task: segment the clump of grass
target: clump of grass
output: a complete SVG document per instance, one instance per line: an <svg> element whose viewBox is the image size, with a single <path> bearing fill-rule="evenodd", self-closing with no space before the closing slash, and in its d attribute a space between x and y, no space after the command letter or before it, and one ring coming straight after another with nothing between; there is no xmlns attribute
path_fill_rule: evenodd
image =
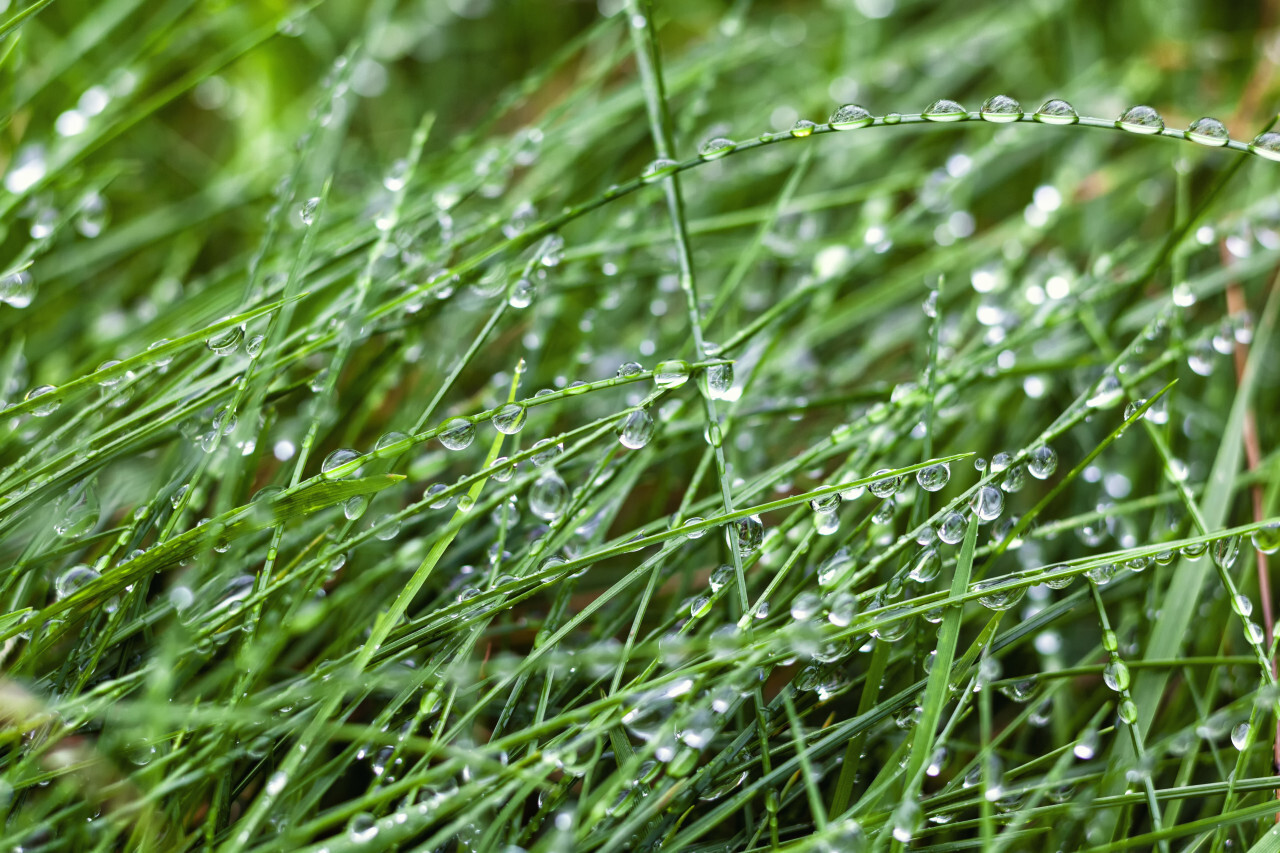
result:
<svg viewBox="0 0 1280 853"><path fill-rule="evenodd" d="M752 850L1274 848L1276 691L1266 556L1278 547L1274 269L1280 249L1276 141L1255 101L1273 82L1230 28L1252 25L1206 4L1202 31L1125 7L1121 38L1028 8L896 9L893 4L696 7L688 17L633 1L500 12L484 3L209 7L37 1L0 14L0 60L6 91L0 339L0 517L4 845L26 849ZM1231 123L1190 119L1218 109L1238 113Z"/></svg>

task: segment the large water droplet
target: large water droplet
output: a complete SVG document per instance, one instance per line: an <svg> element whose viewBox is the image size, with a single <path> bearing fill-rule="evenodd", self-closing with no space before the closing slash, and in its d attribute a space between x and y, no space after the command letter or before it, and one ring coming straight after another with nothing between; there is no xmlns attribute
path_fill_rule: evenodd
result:
<svg viewBox="0 0 1280 853"><path fill-rule="evenodd" d="M28 271L23 270L0 277L0 301L13 307L20 309L28 307L34 299L36 292L35 281Z"/></svg>
<svg viewBox="0 0 1280 853"><path fill-rule="evenodd" d="M1026 591L1026 586L1006 589L990 593L979 598L979 603L985 608L995 611L1005 611L1015 607L1023 597ZM998 580L977 582L973 587L975 591L983 591L998 586L1005 582Z"/></svg>
<svg viewBox="0 0 1280 853"><path fill-rule="evenodd" d="M967 113L963 106L954 101L946 99L939 99L930 104L921 115L926 119L937 122L950 122L963 120L967 118Z"/></svg>
<svg viewBox="0 0 1280 853"><path fill-rule="evenodd" d="M1127 131L1140 134L1158 134L1164 129L1164 123L1158 112L1149 106L1138 105L1128 108L1117 120L1117 125Z"/></svg>
<svg viewBox="0 0 1280 853"><path fill-rule="evenodd" d="M650 163L645 169L642 176L645 183L650 183L656 181L665 176L675 172L678 164L673 160L661 158Z"/></svg>
<svg viewBox="0 0 1280 853"><path fill-rule="evenodd" d="M360 454L353 449L344 448L336 450L331 453L326 457L321 466L321 473L327 476L331 472L352 461L359 458Z"/></svg>
<svg viewBox="0 0 1280 853"><path fill-rule="evenodd" d="M761 518L757 514L741 519L737 522L738 542L738 552L745 556L759 548L762 542L764 530Z"/></svg>
<svg viewBox="0 0 1280 853"><path fill-rule="evenodd" d="M857 104L845 104L832 113L829 119L829 123L834 129L841 130L853 129L863 127L872 123L873 117L869 111Z"/></svg>
<svg viewBox="0 0 1280 853"><path fill-rule="evenodd" d="M1259 134L1250 144L1249 149L1252 153L1273 161L1280 161L1280 133L1272 132Z"/></svg>
<svg viewBox="0 0 1280 853"><path fill-rule="evenodd" d="M916 473L917 484L924 490L930 492L937 492L946 486L949 481L950 473L948 463L940 463L920 469Z"/></svg>
<svg viewBox="0 0 1280 853"><path fill-rule="evenodd" d="M1272 554L1280 549L1280 523L1272 523L1254 531L1251 535L1251 540L1255 549L1265 554Z"/></svg>
<svg viewBox="0 0 1280 853"><path fill-rule="evenodd" d="M954 511L946 514L940 523L937 531L938 539L947 544L954 545L959 543L964 539L967 523L963 515Z"/></svg>
<svg viewBox="0 0 1280 853"><path fill-rule="evenodd" d="M466 449L473 441L475 434L475 425L469 420L462 417L453 417L443 422L440 426L437 436L442 445L448 449L454 451Z"/></svg>
<svg viewBox="0 0 1280 853"><path fill-rule="evenodd" d="M627 448L635 450L645 447L652 438L655 428L652 416L646 410L640 409L628 414L619 429L618 433L620 443Z"/></svg>
<svg viewBox="0 0 1280 853"><path fill-rule="evenodd" d="M1245 721L1240 723L1234 727L1231 733L1231 741L1234 747L1239 751L1243 752L1248 746L1251 729L1249 722Z"/></svg>
<svg viewBox="0 0 1280 853"><path fill-rule="evenodd" d="M68 597L101 577L100 573L84 564L73 566L60 575L55 582L55 597L60 600Z"/></svg>
<svg viewBox="0 0 1280 853"><path fill-rule="evenodd" d="M1114 658L1103 668L1103 680L1108 688L1116 692L1122 692L1128 689L1130 682L1129 670L1122 660Z"/></svg>
<svg viewBox="0 0 1280 853"><path fill-rule="evenodd" d="M61 404L61 399L53 395L57 388L51 385L41 385L30 390L24 397L24 403L46 397L49 398L40 402L31 410L31 414L36 417L45 417L57 410Z"/></svg>
<svg viewBox="0 0 1280 853"><path fill-rule="evenodd" d="M721 400L728 399L731 395L732 388L734 381L734 372L732 364L718 364L706 368L705 375L708 396L712 399Z"/></svg>
<svg viewBox="0 0 1280 853"><path fill-rule="evenodd" d="M1033 117L1035 121L1048 124L1059 125L1067 125L1076 123L1079 119L1075 110L1068 102L1058 99L1049 99L1036 112Z"/></svg>
<svg viewBox="0 0 1280 853"><path fill-rule="evenodd" d="M699 149L699 153L702 158L708 160L717 159L724 156L732 150L734 146L734 141L725 137L714 137L704 142Z"/></svg>
<svg viewBox="0 0 1280 853"><path fill-rule="evenodd" d="M985 485L979 488L971 500L971 507L981 521L990 521L999 517L1003 509L1004 501L1003 493L998 489L989 485Z"/></svg>
<svg viewBox="0 0 1280 853"><path fill-rule="evenodd" d="M207 348L216 355L225 357L231 355L237 351L245 335L245 325L236 325L205 340Z"/></svg>
<svg viewBox="0 0 1280 853"><path fill-rule="evenodd" d="M656 385L663 388L675 388L683 385L688 381L690 369L688 363L682 360L670 360L661 362L654 368L654 380Z"/></svg>
<svg viewBox="0 0 1280 853"><path fill-rule="evenodd" d="M568 501L569 491L565 482L553 468L549 468L536 480L529 492L529 505L532 512L544 520L553 521L562 514Z"/></svg>
<svg viewBox="0 0 1280 853"><path fill-rule="evenodd" d="M918 803L913 799L904 799L894 810L891 817L893 838L900 843L905 844L911 841L918 830L921 821L922 811Z"/></svg>
<svg viewBox="0 0 1280 853"><path fill-rule="evenodd" d="M498 409L493 416L491 421L496 430L504 434L511 435L519 432L525 424L527 411L523 405L516 403L509 403Z"/></svg>
<svg viewBox="0 0 1280 853"><path fill-rule="evenodd" d="M1212 557L1215 564L1220 568L1224 570L1230 569L1234 564L1239 552L1240 536L1230 536L1223 539L1216 540L1212 545Z"/></svg>
<svg viewBox="0 0 1280 853"><path fill-rule="evenodd" d="M1056 472L1058 462L1057 453L1053 448L1047 445L1039 445L1028 454L1027 469L1035 478L1042 480L1046 479Z"/></svg>
<svg viewBox="0 0 1280 853"><path fill-rule="evenodd" d="M1187 138L1202 145L1217 147L1225 145L1229 140L1229 134L1222 122L1210 117L1202 117L1191 123L1187 130Z"/></svg>
<svg viewBox="0 0 1280 853"><path fill-rule="evenodd" d="M873 473L873 477L884 477L876 480L868 484L868 489L872 495L882 498L889 498L896 494L904 484L904 476L895 476L885 477L884 475L891 473L891 469L880 469Z"/></svg>
<svg viewBox="0 0 1280 853"><path fill-rule="evenodd" d="M816 127L814 122L805 119L801 119L796 121L789 133L794 137L801 138L810 136Z"/></svg>
<svg viewBox="0 0 1280 853"><path fill-rule="evenodd" d="M986 100L982 105L980 112L981 118L987 121L998 123L1003 123L1016 121L1022 117L1023 112L1019 103L1013 98L1003 95L996 95Z"/></svg>

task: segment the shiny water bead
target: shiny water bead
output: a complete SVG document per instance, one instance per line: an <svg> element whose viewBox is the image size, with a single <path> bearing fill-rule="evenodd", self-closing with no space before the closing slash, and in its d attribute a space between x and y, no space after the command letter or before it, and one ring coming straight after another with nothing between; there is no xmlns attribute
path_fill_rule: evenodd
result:
<svg viewBox="0 0 1280 853"><path fill-rule="evenodd" d="M385 458L396 455L396 446L408 438L406 434L396 431L391 431L384 434L378 438L374 446L373 455L380 458Z"/></svg>
<svg viewBox="0 0 1280 853"><path fill-rule="evenodd" d="M354 449L345 448L336 450L331 453L326 457L321 466L321 473L327 475L339 468L354 460L359 458L360 454Z"/></svg>
<svg viewBox="0 0 1280 853"><path fill-rule="evenodd" d="M1013 608L1023 597L1026 591L1026 586L1003 589L985 594L979 598L979 604L990 610L997 611L1004 611ZM982 592L999 586L1005 582L995 579L974 584L973 588L975 592Z"/></svg>
<svg viewBox="0 0 1280 853"><path fill-rule="evenodd" d="M0 278L0 301L14 308L20 309L28 307L34 299L36 292L36 287L33 277L25 270L8 274Z"/></svg>
<svg viewBox="0 0 1280 853"><path fill-rule="evenodd" d="M518 403L508 403L499 408L492 417L491 422L495 429L504 434L509 435L519 433L526 421L527 412L525 407Z"/></svg>
<svg viewBox="0 0 1280 853"><path fill-rule="evenodd" d="M475 434L475 425L469 420L462 417L453 417L443 422L440 426L437 436L442 445L451 451L458 451L467 448L473 441Z"/></svg>
<svg viewBox="0 0 1280 853"><path fill-rule="evenodd" d="M652 182L675 172L678 164L673 160L661 158L651 162L645 169L643 173L643 178L646 183Z"/></svg>
<svg viewBox="0 0 1280 853"><path fill-rule="evenodd" d="M794 137L801 138L806 137L811 135L816 127L814 122L800 118L792 127L789 132Z"/></svg>
<svg viewBox="0 0 1280 853"><path fill-rule="evenodd" d="M883 117L884 124L891 125L900 123L903 117L900 113L894 112L890 112Z"/></svg>
<svg viewBox="0 0 1280 853"><path fill-rule="evenodd" d="M1118 693L1127 690L1130 684L1130 675L1126 664L1118 658L1114 658L1103 668L1103 679L1108 688Z"/></svg>
<svg viewBox="0 0 1280 853"><path fill-rule="evenodd" d="M639 363L633 362L624 362L617 370L615 374L617 378L624 378L637 375L643 372L643 367Z"/></svg>
<svg viewBox="0 0 1280 853"><path fill-rule="evenodd" d="M941 521L938 527L937 533L939 540L947 544L954 545L960 543L964 538L967 525L966 519L961 513L952 511L946 514Z"/></svg>
<svg viewBox="0 0 1280 853"><path fill-rule="evenodd" d="M245 346L246 354L251 358L255 358L260 355L264 347L267 337L263 334L256 334L246 339Z"/></svg>
<svg viewBox="0 0 1280 853"><path fill-rule="evenodd" d="M316 213L320 203L319 197L312 197L300 205L298 213L299 217L303 224L309 226L314 224Z"/></svg>
<svg viewBox="0 0 1280 853"><path fill-rule="evenodd" d="M1147 402L1146 398L1139 398L1126 404L1123 417L1126 421L1134 418Z"/></svg>
<svg viewBox="0 0 1280 853"><path fill-rule="evenodd" d="M821 609L821 598L813 592L805 591L798 594L793 601L790 608L790 612L793 619L802 622L811 618Z"/></svg>
<svg viewBox="0 0 1280 853"><path fill-rule="evenodd" d="M216 355L225 357L234 354L238 349L245 336L245 325L236 325L207 339L206 344L207 348Z"/></svg>
<svg viewBox="0 0 1280 853"><path fill-rule="evenodd" d="M57 410L61 404L61 399L52 395L57 389L51 385L41 385L30 390L24 397L24 402L28 402L42 398L48 398L37 403L30 412L34 417L45 417Z"/></svg>
<svg viewBox="0 0 1280 853"><path fill-rule="evenodd" d="M853 129L867 126L873 122L873 117L869 111L857 104L845 104L836 109L829 118L829 123L834 129L841 130Z"/></svg>
<svg viewBox="0 0 1280 853"><path fill-rule="evenodd" d="M513 286L508 297L508 303L511 307L519 309L528 307L533 301L536 294L536 285L530 280L526 278L519 278Z"/></svg>
<svg viewBox="0 0 1280 853"><path fill-rule="evenodd" d="M553 468L549 468L537 479L530 489L529 496L529 507L534 514L547 521L553 521L562 514L568 502L569 491L565 482Z"/></svg>
<svg viewBox="0 0 1280 853"><path fill-rule="evenodd" d="M1000 489L1008 493L1016 493L1020 491L1024 488L1026 480L1026 466L1019 464L1011 467L1000 481Z"/></svg>
<svg viewBox="0 0 1280 853"><path fill-rule="evenodd" d="M705 377L708 396L712 399L719 400L727 399L730 395L734 380L734 370L732 364L718 364L706 368Z"/></svg>
<svg viewBox="0 0 1280 853"><path fill-rule="evenodd" d="M1041 480L1046 479L1056 472L1058 460L1056 451L1047 445L1040 445L1030 451L1027 462L1027 470L1034 477Z"/></svg>
<svg viewBox="0 0 1280 853"><path fill-rule="evenodd" d="M1251 541L1255 549L1264 554L1272 554L1280 549L1280 523L1274 522L1254 531L1251 535Z"/></svg>
<svg viewBox="0 0 1280 853"><path fill-rule="evenodd" d="M1058 99L1049 99L1036 112L1033 117L1035 121L1047 124L1060 125L1068 125L1078 122L1078 115L1073 107L1066 101Z"/></svg>
<svg viewBox="0 0 1280 853"><path fill-rule="evenodd" d="M628 414L618 429L619 440L622 445L630 449L637 450L646 446L651 440L655 430L653 418L646 410L640 409Z"/></svg>
<svg viewBox="0 0 1280 853"><path fill-rule="evenodd" d="M1217 147L1224 146L1229 140L1229 134L1222 122L1210 117L1201 117L1190 124L1186 132L1189 139L1203 145Z"/></svg>
<svg viewBox="0 0 1280 853"><path fill-rule="evenodd" d="M919 583L927 583L937 578L941 571L942 565L941 558L936 548L927 548L921 553L909 574L910 579Z"/></svg>
<svg viewBox="0 0 1280 853"><path fill-rule="evenodd" d="M992 486L986 485L979 488L970 500L970 506L981 521L990 521L999 517L1003 510L1004 502L1003 492Z"/></svg>
<svg viewBox="0 0 1280 853"><path fill-rule="evenodd" d="M1249 745L1251 729L1249 722L1245 721L1240 723L1232 729L1230 738L1233 746L1239 751L1243 752Z"/></svg>
<svg viewBox="0 0 1280 853"><path fill-rule="evenodd" d="M824 560L819 566L816 573L819 586L829 586L838 582L841 578L853 564L852 552L847 548L840 548Z"/></svg>
<svg viewBox="0 0 1280 853"><path fill-rule="evenodd" d="M369 504L369 500L367 495L356 495L346 500L343 504L344 517L350 520L355 520L361 517L366 510Z"/></svg>
<svg viewBox="0 0 1280 853"><path fill-rule="evenodd" d="M734 141L725 137L714 137L704 142L699 149L699 154L703 159L710 160L722 157L731 151L735 145Z"/></svg>
<svg viewBox="0 0 1280 853"><path fill-rule="evenodd" d="M59 600L65 599L101 577L100 573L88 566L84 564L73 566L60 575L55 582L54 587L55 597Z"/></svg>
<svg viewBox="0 0 1280 853"><path fill-rule="evenodd" d="M833 511L815 513L814 523L815 531L818 535L827 536L832 535L838 531L840 527L840 518L837 512Z"/></svg>
<svg viewBox="0 0 1280 853"><path fill-rule="evenodd" d="M980 115L983 120L996 123L1003 123L1016 121L1022 117L1023 111L1017 100L1004 95L996 95L986 100L981 106Z"/></svg>
<svg viewBox="0 0 1280 853"><path fill-rule="evenodd" d="M1114 577L1116 569L1115 565L1111 563L1107 563L1093 567L1085 571L1085 575L1091 583L1097 586L1103 586L1109 583Z"/></svg>
<svg viewBox="0 0 1280 853"><path fill-rule="evenodd" d="M868 489L875 497L886 498L891 497L898 492L903 485L904 476L883 476L891 473L891 469L879 469L871 475L880 479L875 480L868 484Z"/></svg>
<svg viewBox="0 0 1280 853"><path fill-rule="evenodd" d="M1219 539L1212 543L1212 558L1215 564L1223 570L1230 569L1234 564L1239 553L1240 536L1230 536L1223 539Z"/></svg>
<svg viewBox="0 0 1280 853"><path fill-rule="evenodd" d="M739 520L736 524L738 536L738 547L739 553L745 556L759 548L763 540L764 529L762 520L759 515L753 515Z"/></svg>
<svg viewBox="0 0 1280 853"><path fill-rule="evenodd" d="M842 500L840 493L835 493L818 497L811 499L809 503L811 508L814 512L821 513L834 512L840 507Z"/></svg>
<svg viewBox="0 0 1280 853"><path fill-rule="evenodd" d="M696 540L702 538L706 533L706 529L703 525L705 520L702 516L690 516L681 523L679 529L683 530L687 539L692 540Z"/></svg>
<svg viewBox="0 0 1280 853"><path fill-rule="evenodd" d="M536 467L543 467L552 462L563 453L563 444L544 438L534 443L533 448L534 452L530 459Z"/></svg>
<svg viewBox="0 0 1280 853"><path fill-rule="evenodd" d="M930 104L921 115L926 119L937 122L950 122L962 120L967 118L967 112L959 103L946 99L939 99Z"/></svg>
<svg viewBox="0 0 1280 853"><path fill-rule="evenodd" d="M1164 129L1164 123L1158 112L1149 106L1138 105L1128 108L1117 120L1117 125L1127 131L1142 134L1158 134Z"/></svg>
<svg viewBox="0 0 1280 853"><path fill-rule="evenodd" d="M1272 132L1259 134L1249 145L1250 152L1273 161L1280 161L1280 133Z"/></svg>
<svg viewBox="0 0 1280 853"><path fill-rule="evenodd" d="M917 470L916 479L919 486L927 492L937 492L946 486L949 481L950 473L948 463L940 463Z"/></svg>
<svg viewBox="0 0 1280 853"><path fill-rule="evenodd" d="M658 363L654 371L654 380L656 385L663 388L674 388L682 386L688 381L690 370L688 363L682 360L669 360Z"/></svg>
<svg viewBox="0 0 1280 853"><path fill-rule="evenodd" d="M713 592L719 591L734 581L737 573L732 565L723 564L713 571L709 579L709 585Z"/></svg>

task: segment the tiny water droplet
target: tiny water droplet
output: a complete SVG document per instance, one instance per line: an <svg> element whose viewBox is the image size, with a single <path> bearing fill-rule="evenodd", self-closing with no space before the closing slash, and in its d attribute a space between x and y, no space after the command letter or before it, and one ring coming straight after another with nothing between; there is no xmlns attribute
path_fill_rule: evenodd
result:
<svg viewBox="0 0 1280 853"><path fill-rule="evenodd" d="M475 425L469 420L462 417L454 417L448 419L441 424L437 436L442 445L446 448L453 451L459 451L468 448L475 437Z"/></svg>
<svg viewBox="0 0 1280 853"><path fill-rule="evenodd" d="M1022 117L1023 112L1019 103L1013 98L1003 95L996 95L983 102L980 111L980 115L983 120L996 123L1003 123L1016 121Z"/></svg>
<svg viewBox="0 0 1280 853"><path fill-rule="evenodd" d="M804 119L800 119L794 124L790 130L790 134L794 137L801 138L806 137L811 135L816 127L814 122Z"/></svg>
<svg viewBox="0 0 1280 853"><path fill-rule="evenodd" d="M1231 733L1231 741L1234 747L1239 751L1244 751L1248 745L1251 728L1249 723L1246 721L1240 723L1234 727Z"/></svg>
<svg viewBox="0 0 1280 853"><path fill-rule="evenodd" d="M963 120L967 118L967 113L963 106L954 101L946 99L939 99L930 104L921 115L926 119L937 122L950 122Z"/></svg>
<svg viewBox="0 0 1280 853"><path fill-rule="evenodd" d="M832 113L829 119L829 123L834 129L841 130L853 129L867 126L873 122L873 117L869 111L857 104L844 104Z"/></svg>
<svg viewBox="0 0 1280 853"><path fill-rule="evenodd" d="M1187 138L1202 145L1217 147L1225 145L1229 140L1229 134L1222 122L1210 117L1202 117L1191 123L1187 130Z"/></svg>
<svg viewBox="0 0 1280 853"><path fill-rule="evenodd" d="M52 395L57 389L51 385L41 385L30 390L24 397L24 403L48 396L48 399L40 402L31 410L31 414L36 417L45 417L57 410L61 404L61 399Z"/></svg>
<svg viewBox="0 0 1280 853"><path fill-rule="evenodd" d="M678 164L673 160L661 158L651 162L645 169L642 176L645 183L651 183L665 176L675 172Z"/></svg>
<svg viewBox="0 0 1280 853"><path fill-rule="evenodd" d="M54 587L56 599L61 600L69 597L79 590L100 578L100 573L86 565L76 565L68 569L56 579Z"/></svg>
<svg viewBox="0 0 1280 853"><path fill-rule="evenodd" d="M23 270L6 275L0 279L0 301L14 308L22 309L30 305L36 294L36 286L33 278L28 271Z"/></svg>
<svg viewBox="0 0 1280 853"><path fill-rule="evenodd" d="M1118 693L1128 689L1130 682L1129 668L1119 658L1111 660L1103 669L1103 681L1109 689Z"/></svg>
<svg viewBox="0 0 1280 853"><path fill-rule="evenodd" d="M1117 125L1127 131L1140 134L1159 134L1164 128L1164 123L1158 112L1149 106L1139 105L1128 108L1117 120Z"/></svg>
<svg viewBox="0 0 1280 853"><path fill-rule="evenodd" d="M320 203L319 197L312 197L300 205L299 212L299 217L303 224L309 226L313 224L315 220L316 213Z"/></svg>
<svg viewBox="0 0 1280 853"><path fill-rule="evenodd" d="M1146 404L1147 400L1141 398L1130 402L1126 406L1124 412L1124 420L1128 420L1134 417L1142 408Z"/></svg>
<svg viewBox="0 0 1280 853"><path fill-rule="evenodd" d="M1058 99L1049 99L1036 112L1033 117L1035 121L1047 124L1058 125L1067 125L1076 123L1079 119L1075 110L1068 102Z"/></svg>
<svg viewBox="0 0 1280 853"><path fill-rule="evenodd" d="M504 434L510 435L518 433L525 424L527 412L525 407L518 403L508 403L498 409L492 417L491 422L495 429Z"/></svg>
<svg viewBox="0 0 1280 853"><path fill-rule="evenodd" d="M1254 531L1251 535L1251 541L1255 549L1265 554L1272 554L1280 549L1280 522L1274 522Z"/></svg>
<svg viewBox="0 0 1280 853"><path fill-rule="evenodd" d="M347 831L351 840L358 843L362 843L370 841L376 837L379 831L376 820L371 814L361 812L353 816L348 825Z"/></svg>
<svg viewBox="0 0 1280 853"><path fill-rule="evenodd" d="M519 309L528 307L533 301L536 294L536 286L533 282L526 278L520 278L514 285L508 298L508 303L511 307Z"/></svg>
<svg viewBox="0 0 1280 853"><path fill-rule="evenodd" d="M643 366L636 362L625 362L616 370L616 378L624 378L636 375L643 372Z"/></svg>

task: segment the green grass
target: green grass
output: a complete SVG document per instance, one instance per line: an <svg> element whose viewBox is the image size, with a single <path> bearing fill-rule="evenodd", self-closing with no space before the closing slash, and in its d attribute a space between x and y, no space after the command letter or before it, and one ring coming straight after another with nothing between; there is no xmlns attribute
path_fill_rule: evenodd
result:
<svg viewBox="0 0 1280 853"><path fill-rule="evenodd" d="M282 2L0 1L0 734L0 848L31 850L764 850L1278 850L1275 646L1258 568L1280 543L1276 439L1280 157L1269 133L1280 88L1264 46L1272 25L1253 7L1204 3L749 3ZM1226 120L1231 139L1216 147L1182 131L1205 113ZM1158 110L1165 130L1147 135L1117 126L1135 103ZM1015 122L994 122L977 107L999 92L1021 99ZM1053 97L1075 105L1078 121L1054 124L1036 109ZM844 102L867 106L858 128L828 123ZM924 117L938 98L958 99L962 113Z"/></svg>

